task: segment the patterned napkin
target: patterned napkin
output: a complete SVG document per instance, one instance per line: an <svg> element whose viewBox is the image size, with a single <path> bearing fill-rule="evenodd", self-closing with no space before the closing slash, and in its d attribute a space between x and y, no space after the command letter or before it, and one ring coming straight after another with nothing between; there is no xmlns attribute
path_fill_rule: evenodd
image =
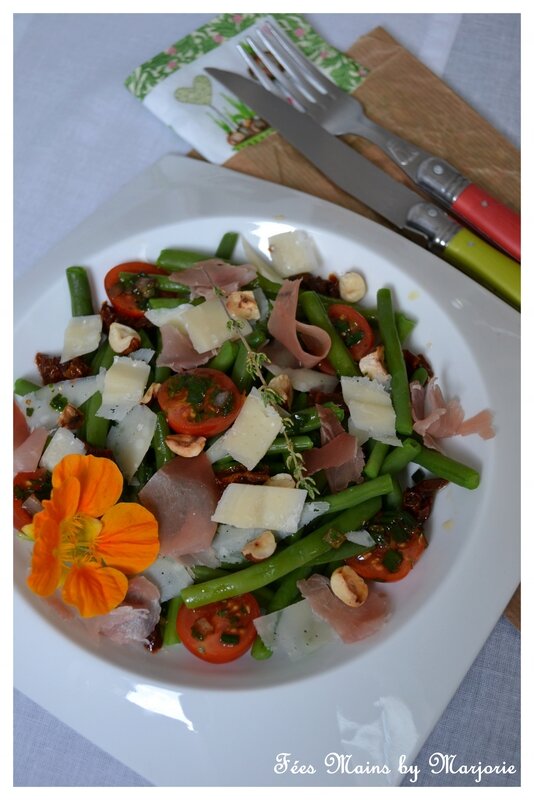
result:
<svg viewBox="0 0 534 800"><path fill-rule="evenodd" d="M247 74L246 65L235 46L267 19L284 31L303 53L344 90L351 91L360 85L367 72L355 61L326 43L311 27L303 17L297 14L223 14L208 23L137 68L126 80L126 86L146 107L187 141L207 160L219 164L224 163L237 152L262 140L272 133L272 128L237 98L204 73L205 67L216 67Z"/></svg>

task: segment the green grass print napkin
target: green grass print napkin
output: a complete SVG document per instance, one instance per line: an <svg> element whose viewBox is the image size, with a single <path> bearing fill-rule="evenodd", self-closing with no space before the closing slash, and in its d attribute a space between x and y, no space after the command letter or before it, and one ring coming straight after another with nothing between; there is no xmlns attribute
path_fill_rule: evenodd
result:
<svg viewBox="0 0 534 800"><path fill-rule="evenodd" d="M223 14L174 44L134 70L125 82L126 87L154 114L173 129L207 160L221 165L242 148L262 140L272 132L267 122L259 118L253 111L204 73L205 67L217 67L247 75L247 67L235 47L238 42L266 20L276 25L300 48L302 52L332 80L346 91L353 91L362 81L367 73L366 69L350 58L325 42L300 14Z"/></svg>

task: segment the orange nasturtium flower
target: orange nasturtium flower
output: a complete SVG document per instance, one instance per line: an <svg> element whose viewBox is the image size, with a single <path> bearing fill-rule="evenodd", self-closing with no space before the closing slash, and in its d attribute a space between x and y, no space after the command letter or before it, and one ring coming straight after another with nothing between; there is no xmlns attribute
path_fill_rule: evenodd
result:
<svg viewBox="0 0 534 800"><path fill-rule="evenodd" d="M154 515L140 504L128 502L118 503L123 487L122 474L114 462L108 459L86 455L68 455L53 469L51 499L43 501L43 509L34 516L32 524L26 528L35 541L28 585L39 596L50 596L60 587L64 603L76 606L82 617L106 614L121 603L127 592L129 576L143 571L155 560L159 551L158 526Z"/></svg>

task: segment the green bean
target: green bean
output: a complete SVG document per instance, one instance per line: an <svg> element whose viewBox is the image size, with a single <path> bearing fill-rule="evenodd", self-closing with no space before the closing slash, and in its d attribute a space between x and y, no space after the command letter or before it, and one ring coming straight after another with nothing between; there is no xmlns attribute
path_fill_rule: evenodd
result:
<svg viewBox="0 0 534 800"><path fill-rule="evenodd" d="M395 312L395 322L400 342L403 343L413 330L416 326L416 322L412 319L407 316L402 312Z"/></svg>
<svg viewBox="0 0 534 800"><path fill-rule="evenodd" d="M163 633L163 646L170 646L181 643L181 639L178 635L176 625L178 612L183 603L182 598L178 595L168 602L166 614L166 620Z"/></svg>
<svg viewBox="0 0 534 800"><path fill-rule="evenodd" d="M154 475L155 471L154 465L145 459L143 459L136 472L134 477L135 491L138 493L150 479Z"/></svg>
<svg viewBox="0 0 534 800"><path fill-rule="evenodd" d="M19 396L23 396L30 393L34 392L38 390L42 387L24 378L20 378L15 380L14 387L14 393Z"/></svg>
<svg viewBox="0 0 534 800"><path fill-rule="evenodd" d="M316 292L306 291L300 294L299 300L302 306L304 312L310 324L318 326L329 334L331 342L331 346L328 355L328 360L339 376L356 376L361 374L349 351L345 345L342 338L331 321Z"/></svg>
<svg viewBox="0 0 534 800"><path fill-rule="evenodd" d="M266 453L266 457L271 456L285 456L288 452L288 446L284 437L280 436L273 441ZM298 435L291 438L293 449L298 452L312 449L314 444L311 438L304 435ZM230 456L225 456L213 463L213 469L216 471L223 471L239 464Z"/></svg>
<svg viewBox="0 0 534 800"><path fill-rule="evenodd" d="M422 386L426 383L429 377L427 370L423 367L418 367L413 373L411 377L411 381L418 381Z"/></svg>
<svg viewBox="0 0 534 800"><path fill-rule="evenodd" d="M226 341L221 347L218 353L208 362L206 366L212 369L216 369L225 372L229 371L232 367L236 358L238 350L238 343L234 341Z"/></svg>
<svg viewBox="0 0 534 800"><path fill-rule="evenodd" d="M188 297L176 297L168 298L158 297L154 297L149 299L147 304L149 309L171 308L175 308L183 304L188 303Z"/></svg>
<svg viewBox="0 0 534 800"><path fill-rule="evenodd" d="M139 336L140 340L140 344L142 348L145 348L153 350L154 348L154 344L146 330L140 327L137 332Z"/></svg>
<svg viewBox="0 0 534 800"><path fill-rule="evenodd" d="M196 564L191 568L194 576L195 582L204 582L218 577L222 577L228 574L229 571L222 568L217 568L209 567L204 565Z"/></svg>
<svg viewBox="0 0 534 800"><path fill-rule="evenodd" d="M293 413L297 412L302 411L308 407L309 401L307 392L294 391L293 398L291 406L291 410Z"/></svg>
<svg viewBox="0 0 534 800"><path fill-rule="evenodd" d="M272 650L265 645L263 641L259 635L257 635L254 641L250 652L251 656L257 660L266 660L272 656Z"/></svg>
<svg viewBox="0 0 534 800"><path fill-rule="evenodd" d="M398 333L395 322L391 292L388 288L378 289L377 300L380 332L385 350L385 357L391 377L391 397L396 416L396 429L400 434L408 435L413 431L410 393L405 360L403 355Z"/></svg>
<svg viewBox="0 0 534 800"><path fill-rule="evenodd" d="M154 285L159 291L170 292L175 292L179 294L184 294L189 296L191 291L190 287L177 283L166 276L147 272L146 276L151 279ZM121 272L119 277L121 282L127 285L131 282L134 284L139 277L138 273Z"/></svg>
<svg viewBox="0 0 534 800"><path fill-rule="evenodd" d="M324 537L332 527L341 532L358 529L372 516L376 513L376 501L369 503L364 503L346 510L332 521L321 526L305 537L275 554L266 560L224 577L217 578L208 582L189 586L182 590L181 595L188 608L195 608L220 600L255 590L283 577L292 571L331 549L330 545Z"/></svg>
<svg viewBox="0 0 534 800"><path fill-rule="evenodd" d="M282 579L272 598L267 610L270 613L281 610L290 605L299 598L300 593L297 585L297 581L306 579L313 573L313 566L316 562L315 561L311 564L307 564L297 568Z"/></svg>
<svg viewBox="0 0 534 800"><path fill-rule="evenodd" d="M223 260L230 261L233 255L239 236L239 234L234 232L229 232L224 234L219 244L215 253L215 257Z"/></svg>
<svg viewBox="0 0 534 800"><path fill-rule="evenodd" d="M94 309L91 291L86 268L78 266L71 266L66 269L67 279L71 303L71 312L73 317L82 316L89 316L94 314Z"/></svg>
<svg viewBox="0 0 534 800"><path fill-rule="evenodd" d="M264 586L254 590L252 593L262 608L268 608L274 594L273 590L267 586Z"/></svg>
<svg viewBox="0 0 534 800"><path fill-rule="evenodd" d="M97 417L96 414L102 403L102 396L101 392L95 392L83 405L85 436L87 443L96 447L106 447L107 436L110 425L110 420L101 417ZM92 374L98 374L101 368L108 369L113 363L115 355L107 339L100 346L96 352L91 362L91 370Z"/></svg>
<svg viewBox="0 0 534 800"><path fill-rule="evenodd" d="M312 406L292 413L291 416L292 424L291 431L295 433L304 433L319 429L321 426L321 421L316 407ZM342 421L345 415L343 408L331 402L326 402L323 405L333 411L338 420Z"/></svg>
<svg viewBox="0 0 534 800"><path fill-rule="evenodd" d="M480 473L469 466L443 455L437 451L422 446L420 453L413 459L414 463L418 464L437 476L454 483L462 487L472 490L477 488L480 482Z"/></svg>
<svg viewBox="0 0 534 800"><path fill-rule="evenodd" d="M356 303L345 301L337 298L321 295L319 295L321 302L326 309L330 306L336 304L343 304L355 309L359 313L374 327L378 328L378 312L376 308L365 308ZM417 325L416 321L407 316L404 312L399 311L395 313L395 321L398 332L399 338L402 343Z"/></svg>
<svg viewBox="0 0 534 800"><path fill-rule="evenodd" d="M108 339L105 339L95 353L92 359L90 367L91 367L91 374L96 375L98 374L101 368L108 369L113 363L115 354L111 347L110 347Z"/></svg>
<svg viewBox="0 0 534 800"><path fill-rule="evenodd" d="M238 341L238 348L231 375L232 380L240 391L249 392L255 380L254 376L247 370L248 358L248 351L243 341ZM260 347L267 339L265 327L257 324L252 332L245 338L250 347L254 349Z"/></svg>
<svg viewBox="0 0 534 800"><path fill-rule="evenodd" d="M172 372L170 368L165 366L157 366L157 359L161 353L162 349L162 341L161 330L158 326L157 330L156 353L156 364L154 370L154 381L157 383L163 383L170 377Z"/></svg>
<svg viewBox="0 0 534 800"><path fill-rule="evenodd" d="M336 562L343 562L349 558L367 553L374 549L374 545L369 547L346 540L338 548L324 554L314 559L309 566L320 566L330 564ZM376 513L380 510L381 506L380 500L377 497L375 501Z"/></svg>
<svg viewBox="0 0 534 800"><path fill-rule="evenodd" d="M87 443L95 447L105 447L110 424L110 420L95 415L102 403L102 396L101 392L97 392L88 399L85 411L85 436Z"/></svg>
<svg viewBox="0 0 534 800"><path fill-rule="evenodd" d="M153 449L155 458L156 469L159 470L175 456L166 444L165 439L170 434L170 430L163 412L159 410L156 415L156 423L151 445Z"/></svg>
<svg viewBox="0 0 534 800"><path fill-rule="evenodd" d="M376 478L350 487L341 491L336 494L320 497L318 501L329 503L330 507L328 513L337 513L375 497L379 497L393 490L392 477L388 474L379 476Z"/></svg>
<svg viewBox="0 0 534 800"><path fill-rule="evenodd" d="M258 285L262 290L268 299L275 300L281 287L281 284L276 283L266 278L258 273L256 280Z"/></svg>
<svg viewBox="0 0 534 800"><path fill-rule="evenodd" d="M392 475L393 486L393 490L385 496L384 500L384 504L387 509L392 510L397 510L401 508L403 499L403 492L397 477Z"/></svg>
<svg viewBox="0 0 534 800"><path fill-rule="evenodd" d="M156 262L157 266L170 272L187 269L195 263L212 257L212 255L196 251L192 251L169 248L161 251Z"/></svg>
<svg viewBox="0 0 534 800"><path fill-rule="evenodd" d="M314 441L308 436L304 435L290 436L293 450L299 452L312 449L314 446ZM274 439L274 440L268 449L266 454L267 456L286 455L288 452L288 447L285 437L281 436Z"/></svg>
<svg viewBox="0 0 534 800"><path fill-rule="evenodd" d="M212 464L213 472L222 472L237 467L241 469L244 468L242 464L234 459L230 456L225 456L220 459Z"/></svg>
<svg viewBox="0 0 534 800"><path fill-rule="evenodd" d="M390 448L388 444L375 440L371 440L371 448L372 448L363 470L364 475L368 478L376 478L379 474L384 460Z"/></svg>
<svg viewBox="0 0 534 800"><path fill-rule="evenodd" d="M263 323L257 323L254 328L252 332L245 337L247 342L251 348L256 349L262 346L267 340L267 326Z"/></svg>
<svg viewBox="0 0 534 800"><path fill-rule="evenodd" d="M402 446L392 447L390 451L384 460L379 474L395 474L399 472L411 462L413 462L415 457L421 452L421 446L415 439L407 438L403 441Z"/></svg>

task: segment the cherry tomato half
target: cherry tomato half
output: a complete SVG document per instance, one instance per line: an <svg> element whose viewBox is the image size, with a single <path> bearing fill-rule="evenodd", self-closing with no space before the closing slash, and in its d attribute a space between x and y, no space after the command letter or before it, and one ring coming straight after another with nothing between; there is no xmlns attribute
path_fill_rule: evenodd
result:
<svg viewBox="0 0 534 800"><path fill-rule="evenodd" d="M165 414L169 425L175 432L203 436L212 436L225 430L233 423L241 408L243 401L243 396L229 377L221 371L208 368L200 368L174 375L162 384L157 395L158 403Z"/></svg>
<svg viewBox="0 0 534 800"><path fill-rule="evenodd" d="M219 664L235 660L249 650L256 637L256 631L253 620L260 616L260 609L254 596L248 593L193 609L189 609L184 604L179 610L177 617L177 633L185 647L196 656L206 661Z"/></svg>
<svg viewBox="0 0 534 800"><path fill-rule="evenodd" d="M381 517L376 517L376 524L368 525L368 530L379 542L378 546L372 551L366 554L349 558L347 562L362 578L376 581L391 582L400 580L408 574L420 558L427 546L427 541L421 527L413 517L405 512L395 512L390 514L385 512Z"/></svg>
<svg viewBox="0 0 534 800"><path fill-rule="evenodd" d="M374 334L370 325L366 319L361 314L351 307L343 304L332 304L328 310L328 315L334 326L340 335L355 361L358 361L370 352L374 346Z"/></svg>
<svg viewBox="0 0 534 800"><path fill-rule="evenodd" d="M45 468L40 468L35 471L18 473L14 478L14 496L13 500L14 524L15 529L20 530L26 525L32 523L32 517L30 513L23 508L23 504L31 495L35 495L39 500L45 499L50 497L51 489L51 477L49 472Z"/></svg>
<svg viewBox="0 0 534 800"><path fill-rule="evenodd" d="M105 290L110 302L120 315L134 319L143 317L149 299L157 294L161 296L161 292L157 292L154 282L150 275L169 275L166 272L149 263L141 262L125 262L114 267L106 274L104 282ZM127 284L120 280L120 273L135 273L138 277Z"/></svg>

